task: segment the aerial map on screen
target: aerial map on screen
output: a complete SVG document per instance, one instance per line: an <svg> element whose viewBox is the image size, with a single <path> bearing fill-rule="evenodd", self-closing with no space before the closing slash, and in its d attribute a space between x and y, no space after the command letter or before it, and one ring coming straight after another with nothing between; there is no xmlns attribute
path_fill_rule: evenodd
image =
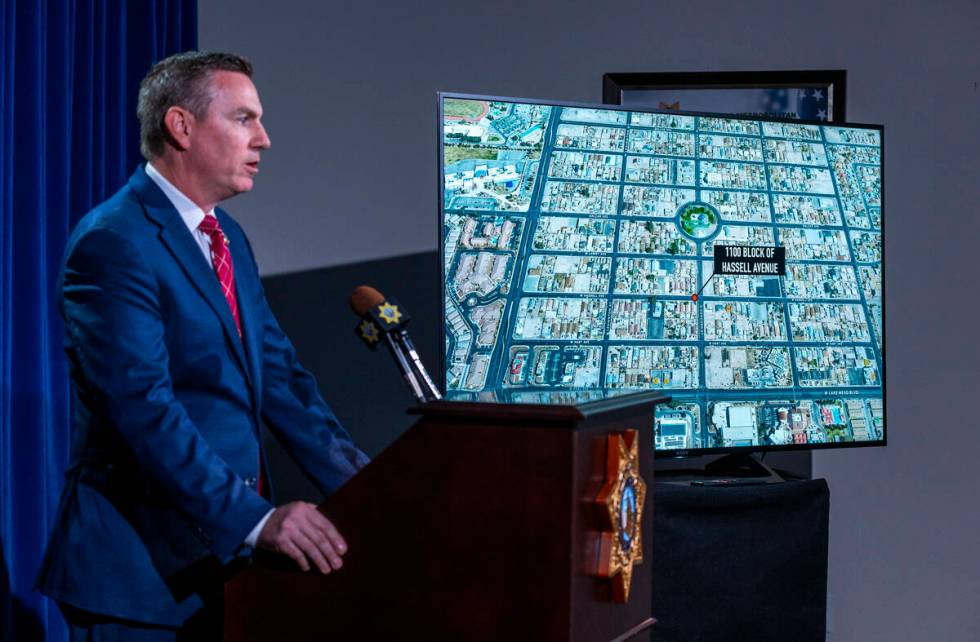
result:
<svg viewBox="0 0 980 642"><path fill-rule="evenodd" d="M657 410L654 433L657 450L820 445L878 441L884 439L881 238L881 129L510 102L442 96L444 278L447 392L507 391L515 398L550 400L570 390L663 390L673 401ZM742 262L739 257L768 257L785 256L781 264Z"/></svg>

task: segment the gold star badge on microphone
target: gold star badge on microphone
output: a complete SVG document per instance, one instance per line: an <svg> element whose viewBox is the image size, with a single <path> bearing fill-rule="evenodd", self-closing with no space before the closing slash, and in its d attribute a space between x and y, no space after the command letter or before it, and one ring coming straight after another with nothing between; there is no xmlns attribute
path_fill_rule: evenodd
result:
<svg viewBox="0 0 980 642"><path fill-rule="evenodd" d="M396 324L401 320L402 315L397 306L387 302L386 302L378 306L378 314L380 318L390 325Z"/></svg>
<svg viewBox="0 0 980 642"><path fill-rule="evenodd" d="M377 327L370 320L366 319L360 324L359 329L362 339L369 344L377 343L379 339L379 332Z"/></svg>

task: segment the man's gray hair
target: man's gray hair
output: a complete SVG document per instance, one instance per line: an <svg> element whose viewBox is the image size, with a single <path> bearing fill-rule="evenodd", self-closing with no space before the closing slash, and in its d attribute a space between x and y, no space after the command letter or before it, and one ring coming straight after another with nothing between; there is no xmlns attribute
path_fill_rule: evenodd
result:
<svg viewBox="0 0 980 642"><path fill-rule="evenodd" d="M252 65L248 60L236 54L189 51L170 56L156 63L141 82L138 99L137 114L140 124L140 151L148 161L163 154L166 143L172 139L164 124L164 117L170 107L179 106L188 110L198 119L204 119L213 96L209 85L210 75L217 71L230 71L252 76Z"/></svg>

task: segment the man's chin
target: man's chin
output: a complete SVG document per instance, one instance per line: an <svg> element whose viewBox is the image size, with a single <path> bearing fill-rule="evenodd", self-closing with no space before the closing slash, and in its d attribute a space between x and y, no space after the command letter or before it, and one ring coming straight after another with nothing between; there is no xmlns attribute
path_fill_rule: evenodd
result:
<svg viewBox="0 0 980 642"><path fill-rule="evenodd" d="M235 184L231 186L231 192L227 198L243 193L251 191L255 182L251 177L238 179Z"/></svg>

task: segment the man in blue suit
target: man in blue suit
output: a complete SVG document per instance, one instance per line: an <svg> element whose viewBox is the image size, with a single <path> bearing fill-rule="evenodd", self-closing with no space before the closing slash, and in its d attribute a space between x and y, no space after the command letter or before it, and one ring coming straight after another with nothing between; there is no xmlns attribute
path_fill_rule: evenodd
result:
<svg viewBox="0 0 980 642"><path fill-rule="evenodd" d="M274 507L265 476L260 426L263 420L323 493L330 494L368 462L321 398L313 377L299 365L293 348L268 307L249 242L239 226L216 204L252 187L262 152L270 147L250 64L236 55L189 52L158 62L142 82L139 99L142 153L148 160L119 192L83 217L69 240L59 285L72 378L75 424L67 479L38 585L64 609L73 639L197 640L220 635L220 593L230 563L258 547L288 555L304 570L339 570L347 544L326 517L305 501Z"/></svg>

